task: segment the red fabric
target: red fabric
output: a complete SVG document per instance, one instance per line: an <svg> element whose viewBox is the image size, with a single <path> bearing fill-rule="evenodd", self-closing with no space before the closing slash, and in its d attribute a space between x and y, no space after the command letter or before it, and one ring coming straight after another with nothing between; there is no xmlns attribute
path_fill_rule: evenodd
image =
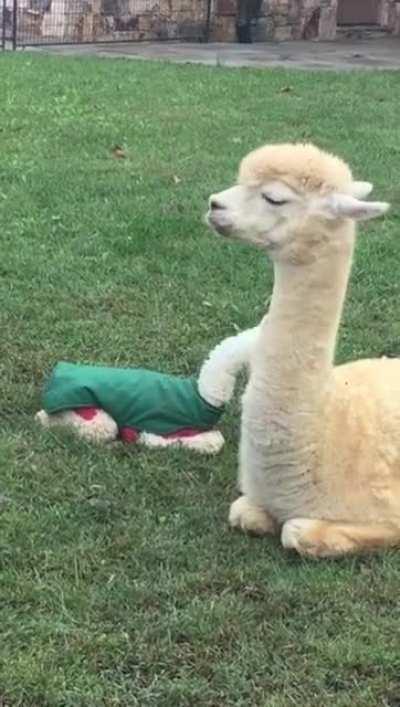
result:
<svg viewBox="0 0 400 707"><path fill-rule="evenodd" d="M187 438L196 436L201 434L206 430L200 430L192 428L185 428L176 432L165 435L163 436L167 439L172 439Z"/></svg>
<svg viewBox="0 0 400 707"><path fill-rule="evenodd" d="M74 410L75 414L76 414L82 418L87 421L90 421L95 418L99 410L97 408L93 407L83 407Z"/></svg>
<svg viewBox="0 0 400 707"><path fill-rule="evenodd" d="M179 431L166 435L159 435L166 439L177 439L194 437L203 433L205 431L191 428L185 428ZM137 443L140 435L139 431L133 428L128 427L124 427L119 431L120 439L125 443Z"/></svg>
<svg viewBox="0 0 400 707"><path fill-rule="evenodd" d="M135 429L133 428L125 427L120 429L119 433L120 435L120 439L125 443L137 443L139 436L140 433Z"/></svg>
<svg viewBox="0 0 400 707"><path fill-rule="evenodd" d="M205 431L192 428L185 428L178 431L176 431L167 435L159 435L167 439L174 439L189 438L197 436L203 433ZM125 443L137 443L140 435L139 431L133 428L125 427L119 430L120 439ZM84 407L73 410L77 415L86 421L90 421L94 419L99 411L99 409L94 407Z"/></svg>

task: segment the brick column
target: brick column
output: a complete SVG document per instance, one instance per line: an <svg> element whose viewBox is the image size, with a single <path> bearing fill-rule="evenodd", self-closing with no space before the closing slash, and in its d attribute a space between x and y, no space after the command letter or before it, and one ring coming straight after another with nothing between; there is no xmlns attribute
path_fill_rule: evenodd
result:
<svg viewBox="0 0 400 707"><path fill-rule="evenodd" d="M396 36L400 35L400 0L381 0L381 3L379 17L379 23L382 28L386 29Z"/></svg>
<svg viewBox="0 0 400 707"><path fill-rule="evenodd" d="M321 0L321 8L319 24L318 38L321 40L333 40L336 38L337 22L337 18L338 0L326 0L325 2Z"/></svg>

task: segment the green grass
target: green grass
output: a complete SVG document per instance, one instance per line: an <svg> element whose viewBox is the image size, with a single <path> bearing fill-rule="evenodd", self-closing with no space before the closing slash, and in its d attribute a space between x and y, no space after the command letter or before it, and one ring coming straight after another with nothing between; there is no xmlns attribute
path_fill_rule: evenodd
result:
<svg viewBox="0 0 400 707"><path fill-rule="evenodd" d="M271 270L259 253L213 239L201 222L208 194L230 184L243 153L265 141L311 139L349 159L358 178L374 180L377 198L396 202L390 215L361 232L339 343L338 359L399 353L400 326L399 249L399 73L363 73L346 74L235 70L116 61L62 59L24 54L0 56L0 335L1 419L0 442L1 493L0 504L0 704L9 706L62 707L291 707L397 707L400 703L399 554L314 563L284 553L275 540L259 541L228 532L226 517L235 489L239 407L237 399L222 423L228 445L214 461L182 452L156 452L124 448L100 449L63 434L45 434L32 422L44 376L60 358L90 362L152 366L171 372L191 373L220 338L258 322L271 289ZM111 151L118 144L127 157L118 160Z"/></svg>

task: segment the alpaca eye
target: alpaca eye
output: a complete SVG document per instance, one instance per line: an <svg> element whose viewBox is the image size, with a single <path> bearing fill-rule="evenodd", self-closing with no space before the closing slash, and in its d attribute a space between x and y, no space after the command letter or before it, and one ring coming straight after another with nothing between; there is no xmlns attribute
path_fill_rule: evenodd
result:
<svg viewBox="0 0 400 707"><path fill-rule="evenodd" d="M287 203L289 203L285 200L275 200L265 194L262 194L262 198L267 202L272 205L277 206L281 206Z"/></svg>

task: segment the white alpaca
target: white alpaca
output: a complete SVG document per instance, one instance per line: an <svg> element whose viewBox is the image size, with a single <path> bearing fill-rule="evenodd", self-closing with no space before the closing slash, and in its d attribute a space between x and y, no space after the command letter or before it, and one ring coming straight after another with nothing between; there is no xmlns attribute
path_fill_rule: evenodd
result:
<svg viewBox="0 0 400 707"><path fill-rule="evenodd" d="M356 221L369 219L385 213L389 204L364 201L373 185L354 181L347 164L311 145L267 145L246 156L241 165L238 185L210 197L209 224L221 234L253 243L266 251L274 263L274 288L268 317L263 320L251 361L250 379L243 399L239 481L243 495L231 505L230 524L257 535L280 531L283 546L311 556L331 556L400 544L400 359L365 360L336 367L333 363L336 338L352 262Z"/></svg>
<svg viewBox="0 0 400 707"><path fill-rule="evenodd" d="M215 408L222 408L232 397L238 372L249 362L250 353L257 335L258 328L254 328L228 338L221 342L211 353L201 368L198 380L198 391L203 399ZM44 427L61 426L74 429L79 436L87 440L98 442L111 442L117 439L120 432L116 422L105 410L97 408L68 410L49 415L45 410L38 411L36 418ZM174 435L164 436L143 431L132 439L125 438L126 441L134 441L149 447L160 447L181 446L201 453L215 454L220 451L224 443L224 439L220 431L214 429L187 436L178 432Z"/></svg>

